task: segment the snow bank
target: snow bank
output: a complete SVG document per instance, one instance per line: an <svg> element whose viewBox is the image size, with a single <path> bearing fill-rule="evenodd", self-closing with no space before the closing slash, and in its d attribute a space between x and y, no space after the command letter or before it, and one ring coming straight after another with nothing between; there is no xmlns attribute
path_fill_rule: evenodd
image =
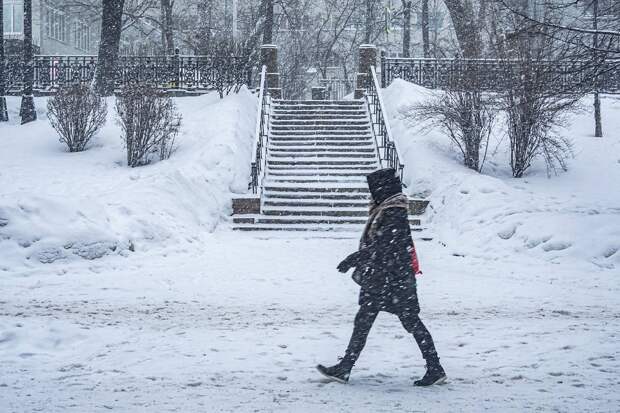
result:
<svg viewBox="0 0 620 413"><path fill-rule="evenodd" d="M549 178L544 168L537 165L524 179L513 179L510 175L507 138L500 133L491 142L487 166L481 175L463 167L457 151L440 131L423 124L417 125L405 119L402 112L405 107L425 101L438 93L398 79L384 91L393 133L405 164L405 179L411 195L428 196L431 203L426 219L437 240L446 245L455 255L471 255L489 259L518 259L515 253L533 254L552 263L571 259L592 264L602 269L614 269L620 267L620 192L617 188L620 177L620 99L608 95L602 99L605 135L604 139L593 138L593 120L589 110L571 115L570 121L560 133L571 138L574 144L575 158L569 162L569 171ZM587 109L592 107L590 100L585 98L582 106Z"/></svg>
<svg viewBox="0 0 620 413"><path fill-rule="evenodd" d="M178 150L169 160L133 170L127 167L113 103L109 102L108 122L85 153L67 153L46 118L46 98L36 99L39 121L23 126L18 125L19 98L8 98L11 122L0 126L0 269L6 270L17 265L77 258L95 259L107 254L146 249L165 243L194 242L203 234L213 231L230 210L231 193L244 191L247 187L255 116L255 99L246 88L237 95L231 95L222 100L216 94L175 99L183 119L182 131L177 139Z"/></svg>

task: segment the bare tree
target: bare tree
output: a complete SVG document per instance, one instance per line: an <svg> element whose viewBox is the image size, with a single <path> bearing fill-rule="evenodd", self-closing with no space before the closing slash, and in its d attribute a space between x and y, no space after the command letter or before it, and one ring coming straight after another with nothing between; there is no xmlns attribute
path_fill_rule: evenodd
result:
<svg viewBox="0 0 620 413"><path fill-rule="evenodd" d="M421 25L422 33L423 49L424 57L429 59L430 55L430 46L429 23L429 0L422 0L422 7L421 16L422 20Z"/></svg>
<svg viewBox="0 0 620 413"><path fill-rule="evenodd" d="M496 23L493 27L493 46L498 56L503 60L510 75L504 79L504 88L500 94L507 119L507 128L510 141L511 165L513 177L521 178L531 166L534 159L540 156L545 160L549 172L559 168L566 170L566 160L572 153L570 140L556 131L562 125L565 115L572 110L587 90L573 85L566 85L561 82L562 71L558 70L563 64L573 59L572 48L565 42L557 40L560 33L547 26L532 26L523 17L498 9L493 19ZM560 23L561 21L552 8L546 8L542 10L544 21Z"/></svg>
<svg viewBox="0 0 620 413"><path fill-rule="evenodd" d="M483 52L483 45L482 36L488 3L487 0L478 0L478 8L473 0L443 0L449 12L457 39L460 47L461 56L465 58L478 58L482 56Z"/></svg>
<svg viewBox="0 0 620 413"><path fill-rule="evenodd" d="M32 0L24 0L23 6L24 8L24 21L23 28L24 32L23 49L23 62L24 66L23 73L23 90L20 111L21 123L24 124L31 122L36 121L37 117L34 101L33 90L34 72L33 35L32 18Z"/></svg>
<svg viewBox="0 0 620 413"><path fill-rule="evenodd" d="M403 57L408 58L411 56L411 23L412 1L410 0L402 0L403 16Z"/></svg>
<svg viewBox="0 0 620 413"><path fill-rule="evenodd" d="M119 52L120 42L123 20L123 12L125 0L107 0L103 2L101 26L101 38L98 56L98 65L96 75L96 90L102 96L111 96L114 92L114 81Z"/></svg>
<svg viewBox="0 0 620 413"><path fill-rule="evenodd" d="M581 77L592 80L591 91L594 95L594 109L595 137L602 137L602 119L599 93L603 85L604 80L620 70L620 3L614 1L604 2L605 6L601 8L600 0L540 0L539 6L563 14L564 20L550 20L542 18L526 9L517 7L507 0L498 0L502 6L531 26L545 28L544 32L549 33L554 37L555 41L563 43L572 50L572 56L575 61L590 62L582 68L588 72ZM601 25L602 16L606 16L605 25Z"/></svg>
<svg viewBox="0 0 620 413"><path fill-rule="evenodd" d="M263 10L264 21L263 34L263 44L269 44L273 43L274 17L274 0L263 0L262 6Z"/></svg>
<svg viewBox="0 0 620 413"><path fill-rule="evenodd" d="M168 55L172 55L175 49L173 27L173 10L175 2L174 0L161 0L161 10L160 17L161 21L162 33L162 43L164 51Z"/></svg>
<svg viewBox="0 0 620 413"><path fill-rule="evenodd" d="M413 124L438 127L456 146L462 155L464 165L470 169L481 172L485 162L489 144L489 139L493 130L498 110L494 99L489 94L485 95L479 92L462 88L456 88L442 92L439 96L426 103L405 108L402 112L403 116Z"/></svg>

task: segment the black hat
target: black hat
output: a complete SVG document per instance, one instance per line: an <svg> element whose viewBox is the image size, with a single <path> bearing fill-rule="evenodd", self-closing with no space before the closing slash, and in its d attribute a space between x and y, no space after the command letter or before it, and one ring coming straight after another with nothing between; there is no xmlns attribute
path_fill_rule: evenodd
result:
<svg viewBox="0 0 620 413"><path fill-rule="evenodd" d="M373 200L377 203L381 203L392 196L402 192L402 185L400 179L396 175L395 169L389 168L376 171L367 176L367 180Z"/></svg>

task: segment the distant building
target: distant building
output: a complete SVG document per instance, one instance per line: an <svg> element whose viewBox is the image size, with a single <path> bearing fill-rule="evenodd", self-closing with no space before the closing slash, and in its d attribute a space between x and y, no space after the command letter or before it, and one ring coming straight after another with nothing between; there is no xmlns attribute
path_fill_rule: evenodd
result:
<svg viewBox="0 0 620 413"><path fill-rule="evenodd" d="M99 24L96 13L83 11L86 10L67 6L67 2L63 0L33 0L33 41L36 53L53 55L57 54L72 55L92 54L96 52L99 35ZM4 36L8 55L19 53L23 39L23 0L4 0Z"/></svg>

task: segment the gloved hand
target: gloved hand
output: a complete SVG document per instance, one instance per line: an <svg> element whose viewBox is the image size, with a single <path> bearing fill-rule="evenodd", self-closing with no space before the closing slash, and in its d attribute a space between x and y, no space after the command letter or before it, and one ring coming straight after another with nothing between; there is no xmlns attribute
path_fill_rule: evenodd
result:
<svg viewBox="0 0 620 413"><path fill-rule="evenodd" d="M342 261L340 263L337 267L338 271L342 273L345 273L350 269L357 266L358 264L358 258L359 252L354 252L356 253L351 254L346 258Z"/></svg>

